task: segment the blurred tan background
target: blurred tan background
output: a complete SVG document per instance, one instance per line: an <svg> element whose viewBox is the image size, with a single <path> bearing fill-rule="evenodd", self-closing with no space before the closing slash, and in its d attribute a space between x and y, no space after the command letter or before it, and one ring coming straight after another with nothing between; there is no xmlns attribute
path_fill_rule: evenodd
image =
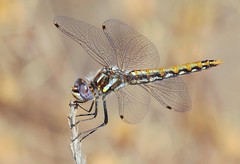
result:
<svg viewBox="0 0 240 164"><path fill-rule="evenodd" d="M68 104L72 98L70 90L77 77L85 77L89 72L97 70L100 66L76 43L58 30L52 23L55 16L64 15L87 22L99 27L106 19L117 18L129 24L142 34L149 38L157 47L161 59L160 67L207 59L222 59L224 64L213 69L183 77L192 100L193 110L186 113L179 113L166 110L157 101L152 98L149 112L145 119L138 125L128 125L119 119L116 101L114 96L108 98L109 124L83 141L83 150L89 164L122 164L136 163L140 164L155 163L199 163L240 163L240 63L240 2L236 0L130 0L111 0L105 1L83 0L51 0L0 0L0 163L9 164L52 163L74 163L70 150L70 132L67 121L69 109Z"/></svg>

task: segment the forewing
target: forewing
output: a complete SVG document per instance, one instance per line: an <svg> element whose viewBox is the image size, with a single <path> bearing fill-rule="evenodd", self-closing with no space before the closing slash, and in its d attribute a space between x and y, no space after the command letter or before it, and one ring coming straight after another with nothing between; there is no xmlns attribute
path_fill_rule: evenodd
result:
<svg viewBox="0 0 240 164"><path fill-rule="evenodd" d="M117 66L124 70L128 70L149 68L153 68L157 66L159 61L159 56L156 48L147 38L140 34L134 29L126 24L120 21L114 19L110 19L103 23L103 30L113 48L115 52L115 57L117 61ZM138 123L143 119L147 112L150 99L149 95L144 89L140 87L135 85L136 86L127 86L119 91L117 93L119 101L119 107L120 117L125 121L129 123Z"/></svg>
<svg viewBox="0 0 240 164"><path fill-rule="evenodd" d="M81 21L75 20L71 18L63 16L59 16L54 19L54 23L57 28L67 35L72 38L79 43L90 56L103 66L110 66L115 65L117 64L116 59L114 53L113 47L111 46L102 29L98 28L86 23Z"/></svg>
<svg viewBox="0 0 240 164"><path fill-rule="evenodd" d="M132 85L131 86L127 86L116 92L117 96L118 96L119 108L119 112L120 116L125 122L130 123L137 123L141 121L147 113L149 104L150 98L149 94L142 88L140 86Z"/></svg>
<svg viewBox="0 0 240 164"><path fill-rule="evenodd" d="M103 23L103 30L112 46L115 52L115 54L114 52L116 58L118 67L124 70L140 69L149 68L153 68L157 66L159 61L159 56L156 47L144 36L140 34L134 29L126 24L118 20L113 19L109 19Z"/></svg>
<svg viewBox="0 0 240 164"><path fill-rule="evenodd" d="M141 86L146 90L157 100L165 107L171 110L179 111L182 112L187 111L191 109L191 100L186 88L185 84L181 78L177 77L175 78L165 79L165 80L153 82L154 83L148 83Z"/></svg>

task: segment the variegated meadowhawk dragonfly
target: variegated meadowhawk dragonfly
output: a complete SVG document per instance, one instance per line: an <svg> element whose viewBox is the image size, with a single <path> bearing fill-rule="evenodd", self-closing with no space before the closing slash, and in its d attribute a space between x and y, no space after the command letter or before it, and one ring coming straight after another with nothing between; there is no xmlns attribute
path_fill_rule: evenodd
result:
<svg viewBox="0 0 240 164"><path fill-rule="evenodd" d="M93 119L97 116L98 106L98 100L102 98L104 113L104 119L103 123L92 129L79 133L78 137L81 137L80 141L101 127L108 123L108 118L106 102L106 96L113 92L117 94L119 105L120 118L129 123L136 123L142 120L147 113L150 98L150 94L167 109L183 112L191 109L191 101L185 85L183 81L179 76L201 71L218 65L223 62L219 60L207 60L178 65L166 68L158 68L159 57L156 47L147 38L140 34L134 29L121 21L114 19L110 19L104 22L101 29L81 21L62 16L59 16L54 19L54 23L57 28L80 44L86 52L102 66L95 76L89 79L85 80L81 78L77 79L72 88L72 94L76 99L76 104L84 103L88 101L92 101L90 109L84 109L86 112L85 116L91 116L88 120Z"/></svg>

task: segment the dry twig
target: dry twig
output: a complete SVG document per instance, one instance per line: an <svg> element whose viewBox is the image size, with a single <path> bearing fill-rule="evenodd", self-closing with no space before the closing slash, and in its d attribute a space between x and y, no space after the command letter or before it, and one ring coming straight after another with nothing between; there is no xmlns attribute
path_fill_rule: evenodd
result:
<svg viewBox="0 0 240 164"><path fill-rule="evenodd" d="M76 105L72 100L69 105L70 107L70 111L68 119L70 128L71 128L71 132L72 134L71 139L72 143L70 145L73 156L75 160L76 164L84 164L86 163L86 159L84 155L82 154L81 147L81 143L77 137L78 135L78 129L76 123L77 106Z"/></svg>

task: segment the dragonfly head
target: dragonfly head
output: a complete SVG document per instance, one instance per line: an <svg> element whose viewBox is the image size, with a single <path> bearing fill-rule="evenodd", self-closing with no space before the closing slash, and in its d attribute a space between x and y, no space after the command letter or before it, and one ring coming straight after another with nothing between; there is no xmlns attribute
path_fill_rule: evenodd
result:
<svg viewBox="0 0 240 164"><path fill-rule="evenodd" d="M89 100L92 100L94 97L92 91L91 91L89 86L86 81L80 78L78 78L74 84L74 86L72 88L72 94L79 102L83 103Z"/></svg>

